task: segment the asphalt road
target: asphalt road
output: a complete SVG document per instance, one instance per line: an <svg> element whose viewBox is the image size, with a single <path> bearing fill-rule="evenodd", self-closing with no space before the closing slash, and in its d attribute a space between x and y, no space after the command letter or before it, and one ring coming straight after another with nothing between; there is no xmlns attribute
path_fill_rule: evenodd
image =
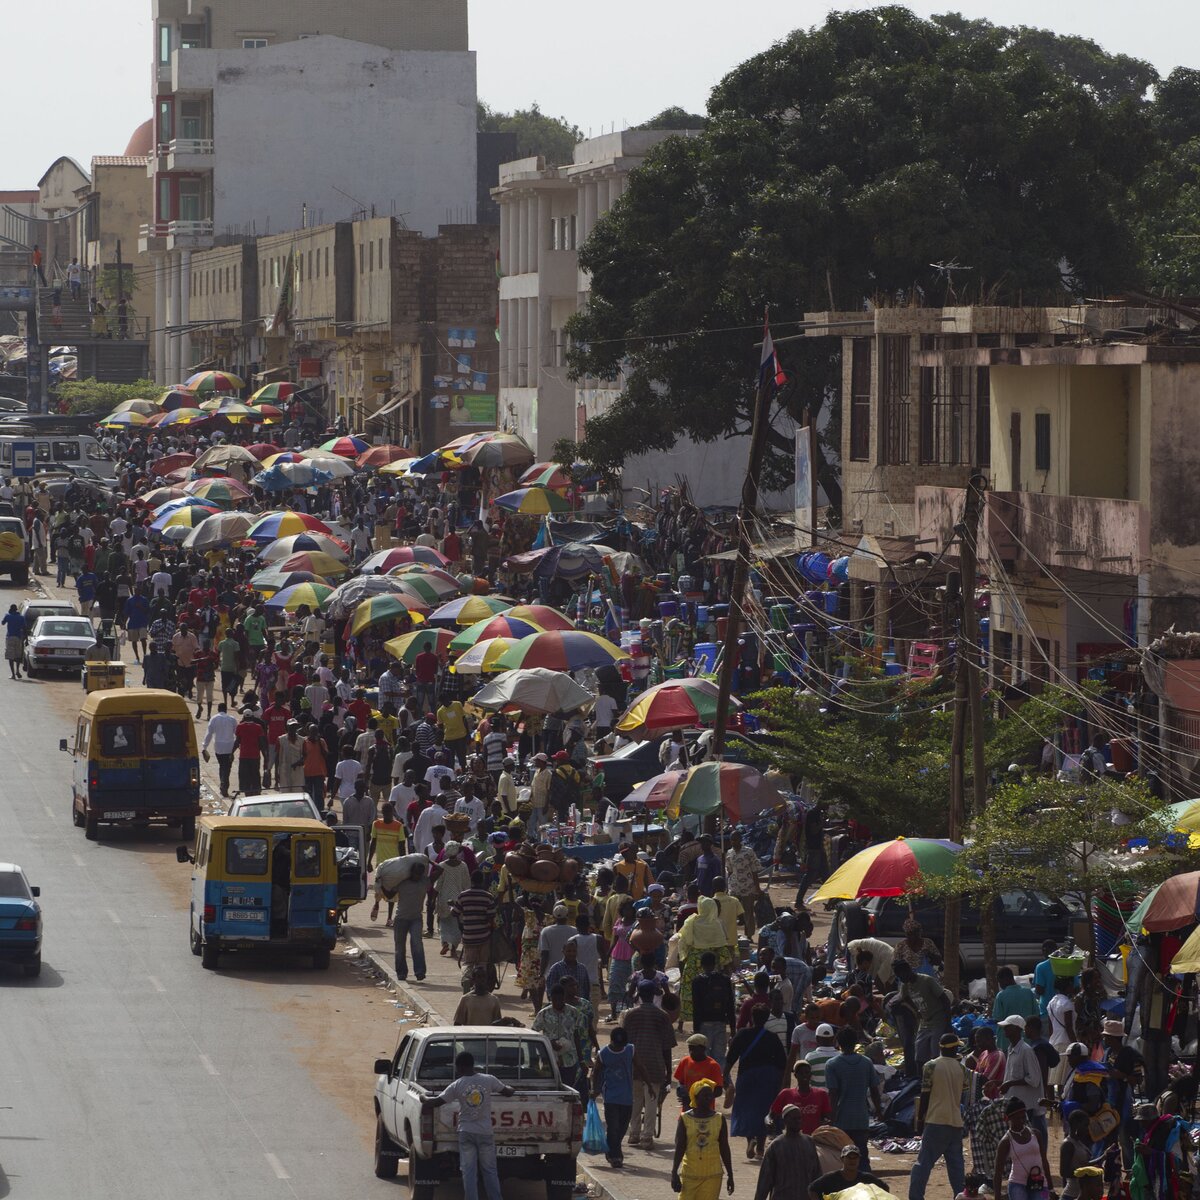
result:
<svg viewBox="0 0 1200 1200"><path fill-rule="evenodd" d="M0 859L19 862L42 891L45 925L42 975L34 981L0 965L0 1197L65 1200L120 1196L125 1200L269 1197L396 1196L403 1186L374 1179L370 1155L372 1060L395 1046L397 1011L390 998L350 960L337 955L330 972L315 972L304 962L234 964L209 973L188 950L186 917L188 869L174 862L175 837L166 830L108 832L99 843L89 843L70 821L69 756L57 751L83 696L77 682L13 681L0 677ZM6 606L16 589L4 588L0 599Z"/></svg>

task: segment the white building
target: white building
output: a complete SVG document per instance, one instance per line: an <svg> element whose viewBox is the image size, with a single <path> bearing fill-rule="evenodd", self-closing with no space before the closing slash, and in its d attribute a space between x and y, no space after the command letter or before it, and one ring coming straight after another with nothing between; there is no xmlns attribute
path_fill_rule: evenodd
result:
<svg viewBox="0 0 1200 1200"><path fill-rule="evenodd" d="M670 136L690 136L686 131L623 131L579 142L571 165L549 169L539 157L501 165L499 186L493 193L501 209L500 348L499 424L525 437L541 461L551 459L558 439L582 439L588 420L606 411L619 394L620 381L569 380L563 329L569 318L587 304L591 277L579 268L577 249L625 190L630 172L639 167L652 147ZM748 437L701 444L682 438L671 451L633 457L626 461L623 476L627 488L655 489L675 484L677 476L688 479L693 497L701 504L738 504L747 460Z"/></svg>
<svg viewBox="0 0 1200 1200"><path fill-rule="evenodd" d="M160 382L177 382L194 366L190 306L192 252L237 239L374 214L400 217L408 228L436 237L438 226L473 210L476 196L476 57L467 48L467 0L236 0L219 0L202 7L191 0L155 0L155 137L149 167L155 219L144 228L139 246L155 256L155 371Z"/></svg>

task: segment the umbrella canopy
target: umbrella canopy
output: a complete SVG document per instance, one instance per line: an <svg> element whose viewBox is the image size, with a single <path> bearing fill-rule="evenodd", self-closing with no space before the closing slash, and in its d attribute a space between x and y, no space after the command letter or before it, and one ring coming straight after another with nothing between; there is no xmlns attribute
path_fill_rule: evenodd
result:
<svg viewBox="0 0 1200 1200"><path fill-rule="evenodd" d="M184 508L194 507L207 510L205 516L217 511L217 506L197 497L188 495L183 497L170 499L157 506L153 511L154 517L163 517Z"/></svg>
<svg viewBox="0 0 1200 1200"><path fill-rule="evenodd" d="M1175 931L1194 924L1200 915L1200 872L1192 871L1171 877L1151 890L1138 906L1128 920L1130 930L1154 933Z"/></svg>
<svg viewBox="0 0 1200 1200"><path fill-rule="evenodd" d="M332 481L333 474L310 462L293 463L281 462L252 476L251 483L255 486L270 492L279 492L298 488L302 489L321 485Z"/></svg>
<svg viewBox="0 0 1200 1200"><path fill-rule="evenodd" d="M102 420L98 422L99 427L106 429L139 428L148 426L151 418L136 411L124 411L122 412L114 412Z"/></svg>
<svg viewBox="0 0 1200 1200"><path fill-rule="evenodd" d="M572 542L551 549L540 561L536 573L543 578L559 577L569 579L577 579L589 574L597 574L605 569L604 558L610 558L619 553L610 547L594 543Z"/></svg>
<svg viewBox="0 0 1200 1200"><path fill-rule="evenodd" d="M522 473L519 480L521 487L538 486L556 489L564 489L572 483L570 474L567 469L556 463L550 462L535 463Z"/></svg>
<svg viewBox="0 0 1200 1200"><path fill-rule="evenodd" d="M481 620L463 630L456 635L452 644L452 650L456 652L465 651L481 640L496 637L507 637L515 641L541 631L537 626L530 622L509 617L506 612L484 620ZM436 612L428 619L433 623Z"/></svg>
<svg viewBox="0 0 1200 1200"><path fill-rule="evenodd" d="M329 472L335 479L353 476L357 472L352 460L322 449L309 449L300 452L303 459L311 463L323 471Z"/></svg>
<svg viewBox="0 0 1200 1200"><path fill-rule="evenodd" d="M166 388L154 401L158 409L162 411L173 411L182 407L195 408L199 406L200 398L197 394L182 386Z"/></svg>
<svg viewBox="0 0 1200 1200"><path fill-rule="evenodd" d="M305 605L312 610L319 610L333 590L330 586L308 582L304 582L285 588L277 593L265 602L265 607L292 612Z"/></svg>
<svg viewBox="0 0 1200 1200"><path fill-rule="evenodd" d="M534 452L524 440L515 434L498 433L466 445L456 452L457 457L467 464L478 468L527 467L535 460Z"/></svg>
<svg viewBox="0 0 1200 1200"><path fill-rule="evenodd" d="M154 509L170 500L182 498L188 495L184 490L183 486L171 485L154 488L138 498L150 509Z"/></svg>
<svg viewBox="0 0 1200 1200"><path fill-rule="evenodd" d="M381 576L367 576L363 578L383 578L394 582L399 589L428 603L431 608L436 607L457 596L461 590L456 582L451 578L447 580L437 575L418 574L411 571L404 571Z"/></svg>
<svg viewBox="0 0 1200 1200"><path fill-rule="evenodd" d="M196 425L211 419L211 414L196 408L181 407L172 411L161 413L155 420L157 427Z"/></svg>
<svg viewBox="0 0 1200 1200"><path fill-rule="evenodd" d="M687 769L666 771L638 785L620 802L622 807L631 807L638 806L652 808L665 808L670 802L676 790L687 775Z"/></svg>
<svg viewBox="0 0 1200 1200"><path fill-rule="evenodd" d="M260 593L270 595L301 583L314 583L329 587L328 580L311 572L301 571L282 571L272 566L256 573L250 580L250 586Z"/></svg>
<svg viewBox="0 0 1200 1200"><path fill-rule="evenodd" d="M361 454L371 449L370 443L361 437L351 435L332 439L322 444L319 448L347 459L355 459Z"/></svg>
<svg viewBox="0 0 1200 1200"><path fill-rule="evenodd" d="M568 630L576 627L574 622L559 610L547 605L532 604L530 605L518 605L506 611L507 616L532 622L544 630Z"/></svg>
<svg viewBox="0 0 1200 1200"><path fill-rule="evenodd" d="M282 452L282 448L272 443L255 443L246 447L249 452L261 462L266 459Z"/></svg>
<svg viewBox="0 0 1200 1200"><path fill-rule="evenodd" d="M163 456L147 466L148 473L153 477L161 477L179 469L192 466L196 458L194 454L182 452Z"/></svg>
<svg viewBox="0 0 1200 1200"><path fill-rule="evenodd" d="M283 463L302 463L308 461L300 453L292 451L275 451L261 460L261 464L264 469L269 469Z"/></svg>
<svg viewBox="0 0 1200 1200"><path fill-rule="evenodd" d="M250 498L252 494L249 488L237 480L227 477L220 478L204 477L184 485L186 491L191 495L205 500L217 507L231 510L237 508L240 503Z"/></svg>
<svg viewBox="0 0 1200 1200"><path fill-rule="evenodd" d="M682 813L710 814L722 809L733 822L748 820L782 805L785 801L776 784L752 767L728 762L706 762L688 769L684 778L673 792L665 814L674 820Z"/></svg>
<svg viewBox="0 0 1200 1200"><path fill-rule="evenodd" d="M175 535L181 540L186 536L186 532L196 527L207 517L218 511L215 507L189 504L158 516L149 527L162 534L167 529L181 529L185 532ZM180 505L185 503L181 501L172 501L171 504Z"/></svg>
<svg viewBox="0 0 1200 1200"><path fill-rule="evenodd" d="M420 563L437 567L446 567L450 561L433 547L414 545L393 548L377 551L366 558L360 565L359 569L362 574L377 573L385 573L399 566Z"/></svg>
<svg viewBox="0 0 1200 1200"><path fill-rule="evenodd" d="M824 882L810 901L844 899L866 896L899 896L920 890L918 878L921 874L943 876L953 873L956 857L963 847L955 843L939 839L901 838L869 847L846 861Z"/></svg>
<svg viewBox="0 0 1200 1200"><path fill-rule="evenodd" d="M310 514L288 510L278 510L261 516L248 533L249 538L261 546L290 535L308 532L330 533L329 527L321 520Z"/></svg>
<svg viewBox="0 0 1200 1200"><path fill-rule="evenodd" d="M328 554L315 551L302 551L293 554L286 559L278 560L275 565L280 569L309 571L327 578L340 579L350 573L350 568Z"/></svg>
<svg viewBox="0 0 1200 1200"><path fill-rule="evenodd" d="M617 723L616 730L624 736L638 739L657 735L661 732L712 723L716 715L718 687L710 681L697 678L687 678L679 680L669 680L648 689L637 698ZM731 696L731 709L740 709L741 703Z"/></svg>
<svg viewBox="0 0 1200 1200"><path fill-rule="evenodd" d="M502 658L499 665L506 669L541 667L562 671L573 671L599 667L630 659L630 655L607 639L593 633L577 630L553 630L534 633L518 641Z"/></svg>
<svg viewBox="0 0 1200 1200"><path fill-rule="evenodd" d="M332 620L343 620L348 619L362 601L374 596L401 594L410 594L401 582L389 576L383 575L358 576L338 586L330 597L326 609L327 616Z"/></svg>
<svg viewBox="0 0 1200 1200"><path fill-rule="evenodd" d="M485 711L518 711L530 714L563 715L574 712L594 701L595 696L565 673L538 668L507 671L472 697L470 703Z"/></svg>
<svg viewBox="0 0 1200 1200"><path fill-rule="evenodd" d="M228 471L231 467L242 465L257 469L259 461L246 448L235 444L223 443L208 450L197 459L195 465L199 468L215 467Z"/></svg>
<svg viewBox="0 0 1200 1200"><path fill-rule="evenodd" d="M571 506L563 497L545 487L531 486L518 489L495 498L492 503L498 507L518 513L532 515L543 515L568 512Z"/></svg>
<svg viewBox="0 0 1200 1200"><path fill-rule="evenodd" d="M455 674L499 674L505 669L496 663L509 648L517 644L516 639L501 636L479 640L456 660L452 668Z"/></svg>
<svg viewBox="0 0 1200 1200"><path fill-rule="evenodd" d="M216 411L216 415L222 416L236 424L242 422L259 423L273 416L277 417L282 416L282 412L276 408L265 406L253 407L234 400L227 400L223 399Z"/></svg>
<svg viewBox="0 0 1200 1200"><path fill-rule="evenodd" d="M159 411L154 402L144 399L134 398L119 403L112 411L112 415L122 412L135 412L146 417Z"/></svg>
<svg viewBox="0 0 1200 1200"><path fill-rule="evenodd" d="M400 593L369 597L361 602L356 608L351 618L350 633L355 636L371 626L404 619L417 623L424 620L424 614L429 610L425 604L413 597Z"/></svg>
<svg viewBox="0 0 1200 1200"><path fill-rule="evenodd" d="M505 597L469 595L446 603L431 614L430 622L434 624L468 626L487 619L513 607L516 601Z"/></svg>
<svg viewBox="0 0 1200 1200"><path fill-rule="evenodd" d="M1174 974L1193 974L1200 973L1200 927L1192 932L1171 961L1169 971Z"/></svg>
<svg viewBox="0 0 1200 1200"><path fill-rule="evenodd" d="M290 382L274 382L261 387L254 392L250 398L249 403L253 405L264 403L277 404L286 400L298 390L298 385Z"/></svg>
<svg viewBox="0 0 1200 1200"><path fill-rule="evenodd" d="M397 460L377 468L377 473L384 476L401 477L406 477L413 473L413 465L420 460L413 458Z"/></svg>
<svg viewBox="0 0 1200 1200"><path fill-rule="evenodd" d="M244 539L249 530L259 518L257 514L241 511L215 512L193 529L184 543L186 549L204 550L227 546Z"/></svg>
<svg viewBox="0 0 1200 1200"><path fill-rule="evenodd" d="M307 532L281 537L270 543L257 555L263 563L274 563L290 557L296 553L304 551L314 551L326 554L342 563L349 562L349 553L347 547L337 539L329 535L316 532Z"/></svg>
<svg viewBox="0 0 1200 1200"><path fill-rule="evenodd" d="M401 635L384 643L384 649L392 656L411 665L415 662L416 657L427 650L431 650L443 659L447 656L449 643L451 635L449 631L424 627L421 629Z"/></svg>
<svg viewBox="0 0 1200 1200"><path fill-rule="evenodd" d="M358 468L377 468L385 466L397 461L409 460L416 457L412 450L393 444L387 444L378 446L373 446L358 455L355 461Z"/></svg>
<svg viewBox="0 0 1200 1200"><path fill-rule="evenodd" d="M207 396L216 393L228 393L240 391L244 385L240 378L227 372L217 371L204 371L193 375L185 381L184 387L200 396Z"/></svg>

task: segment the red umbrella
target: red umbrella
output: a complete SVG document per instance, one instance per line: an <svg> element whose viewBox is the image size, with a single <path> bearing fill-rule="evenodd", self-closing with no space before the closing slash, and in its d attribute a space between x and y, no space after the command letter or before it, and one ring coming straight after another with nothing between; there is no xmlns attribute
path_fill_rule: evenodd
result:
<svg viewBox="0 0 1200 1200"><path fill-rule="evenodd" d="M195 462L196 454L180 452L162 457L150 465L149 474L153 476L164 476L180 468L189 467Z"/></svg>
<svg viewBox="0 0 1200 1200"><path fill-rule="evenodd" d="M281 447L268 443L257 443L247 447L248 451L261 461L273 454L281 453Z"/></svg>
<svg viewBox="0 0 1200 1200"><path fill-rule="evenodd" d="M395 461L417 457L413 451L397 445L388 444L372 447L357 456L356 463L360 468L380 467Z"/></svg>

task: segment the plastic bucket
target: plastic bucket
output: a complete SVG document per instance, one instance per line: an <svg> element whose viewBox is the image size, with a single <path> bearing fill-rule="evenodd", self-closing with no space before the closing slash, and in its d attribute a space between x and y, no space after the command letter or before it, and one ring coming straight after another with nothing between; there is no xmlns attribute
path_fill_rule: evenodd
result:
<svg viewBox="0 0 1200 1200"><path fill-rule="evenodd" d="M713 642L705 642L695 644L694 651L698 671L709 672L715 671L718 649L718 644Z"/></svg>

